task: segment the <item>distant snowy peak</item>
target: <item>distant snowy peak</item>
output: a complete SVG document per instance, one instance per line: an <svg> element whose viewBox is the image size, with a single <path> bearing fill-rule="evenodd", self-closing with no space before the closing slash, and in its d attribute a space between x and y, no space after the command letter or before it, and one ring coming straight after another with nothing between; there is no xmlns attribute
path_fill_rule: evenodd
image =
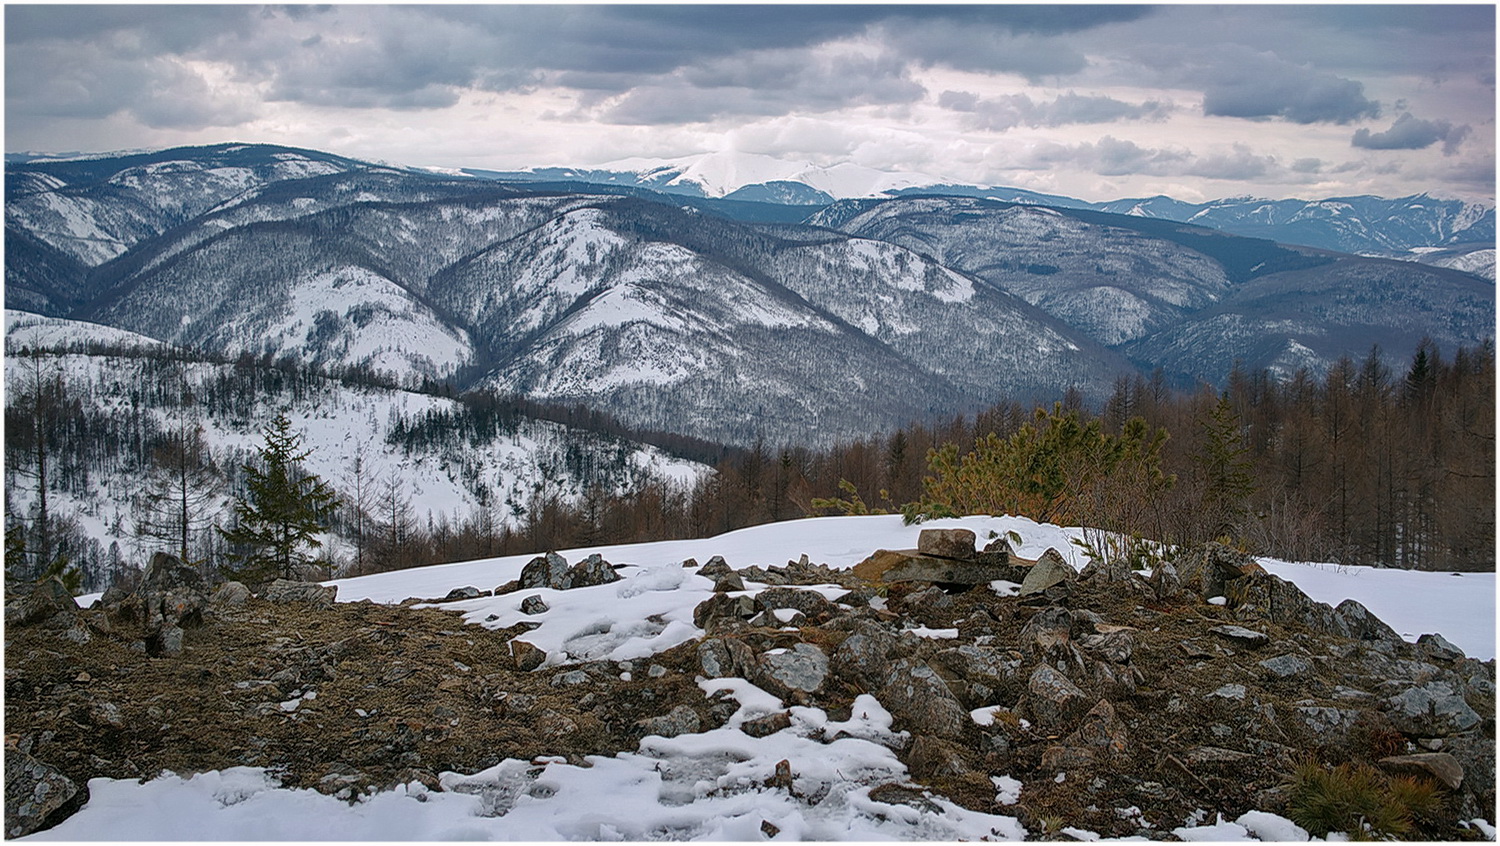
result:
<svg viewBox="0 0 1500 846"><path fill-rule="evenodd" d="M791 161L760 154L733 152L717 152L670 159L628 158L600 165L600 170L633 173L643 185L658 184L681 188L694 185L708 197L724 197L746 188L774 183L800 183L837 199L877 196L889 191L940 184L944 181L923 173L881 171L846 162L826 167L803 161Z"/></svg>

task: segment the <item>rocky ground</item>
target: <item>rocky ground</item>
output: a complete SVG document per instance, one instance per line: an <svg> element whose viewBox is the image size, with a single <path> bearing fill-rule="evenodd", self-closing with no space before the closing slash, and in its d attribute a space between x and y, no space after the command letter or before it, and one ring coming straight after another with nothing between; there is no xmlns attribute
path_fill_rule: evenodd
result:
<svg viewBox="0 0 1500 846"><path fill-rule="evenodd" d="M1355 602L1329 609L1223 547L1201 551L1144 579L1118 567L1092 566L1082 575L1008 557L1000 547L978 555L970 545L878 556L850 573L804 563L733 571L719 559L697 569L724 588L694 614L705 637L644 660L534 667L542 656L523 647L525 627L488 631L442 609L332 602L327 589L278 583L258 596L223 587L212 597L160 558L136 593L107 596L99 609L80 610L47 585L6 607L6 829L9 837L55 823L82 804L90 777L139 778L247 765L274 768L287 784L345 797L418 779L437 790L440 771L474 772L509 758L603 754L635 749L642 736L692 733L723 724L737 705L704 696L698 677L742 676L792 704L813 705L844 721L856 696L873 693L908 735L895 743L912 779L875 788L873 799L922 807L926 789L976 810L1015 815L1034 833L1079 828L1110 836L1164 836L1200 810L1232 817L1253 809L1286 813L1288 773L1308 758L1330 765L1358 760L1442 784L1442 810L1412 833L1428 840L1473 837L1459 820L1495 818L1494 663L1469 660L1439 637L1408 645ZM994 775L1021 782L1021 802L999 806ZM791 721L777 713L745 725L746 733L782 731ZM831 583L849 590L832 601L797 586ZM777 584L753 597L737 592L746 581Z"/></svg>

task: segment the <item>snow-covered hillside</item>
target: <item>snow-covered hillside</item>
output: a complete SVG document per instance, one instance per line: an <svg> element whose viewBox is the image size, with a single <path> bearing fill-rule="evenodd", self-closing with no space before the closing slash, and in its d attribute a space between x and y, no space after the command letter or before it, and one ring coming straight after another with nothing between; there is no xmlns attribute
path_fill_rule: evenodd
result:
<svg viewBox="0 0 1500 846"><path fill-rule="evenodd" d="M178 778L168 773L145 783L95 779L91 801L80 813L34 839L246 839L435 840L442 839L601 840L699 839L748 841L774 835L803 840L1015 840L1040 835L1003 810L1025 799L1020 782L1002 773L991 776L1000 813L973 812L929 791L913 804L891 804L871 796L873 785L907 778L907 769L889 747L900 744L891 712L873 695L860 694L846 720L818 708L788 704L743 678L698 678L704 696L727 695L738 707L721 727L669 736L647 735L636 750L569 761L561 757L509 759L479 773L441 773L441 793L414 782L350 804L312 791L280 788L275 774L248 766ZM721 554L734 567L778 565L803 554L836 568L849 567L878 547L915 547L919 530L894 515L812 519L750 528L712 538L563 551L570 562L596 551L623 568L618 582L566 591L540 589L444 604L472 624L501 629L524 618L542 622L525 637L548 652L546 668L593 658L625 662L645 658L704 634L693 625L693 607L713 594L713 583L680 563ZM1437 631L1477 659L1494 657L1494 574L1414 573L1261 560L1261 565L1323 603L1355 598L1407 637ZM452 587L495 585L517 577L527 559L521 555L335 581L341 601L398 602L409 596L444 596ZM1306 840L1308 834L1277 815L1252 810L1229 822L1205 808L1164 828L1184 840ZM1016 552L1033 557L1053 546L1077 568L1082 562L1069 542L1084 532L1012 517L973 517L931 522L927 528L969 527L981 538L1014 531L1022 538ZM746 721L786 709L788 727L766 735L746 733ZM769 786L781 761L794 766L793 789ZM520 613L520 601L535 593L550 607L539 615ZM916 630L917 637L952 638L957 630ZM1077 840L1098 839L1092 831L1062 829ZM844 589L831 585L809 589L834 597ZM748 581L744 595L755 595L768 586ZM1487 821L1463 823L1492 837ZM1119 807L1119 813L1140 815L1140 808Z"/></svg>
<svg viewBox="0 0 1500 846"><path fill-rule="evenodd" d="M166 363L153 357L128 354L128 347L158 348L161 344L143 336L86 323L6 311L6 386L13 396L26 385L28 361L14 354L27 345L67 351L39 357L43 376L61 375L69 396L85 397L89 415L133 422L134 430L170 432L175 408L154 403L143 387L161 388L162 379L183 380L200 399L194 414L218 467L234 469L248 460L262 443L262 426L284 410L309 453L305 467L345 493L357 458L361 455L366 486L397 485L414 518L461 518L488 509L499 524L515 524L538 489L570 502L593 482L622 494L649 477L689 483L708 470L701 465L669 456L659 450L541 420L520 417L513 429L483 443L392 438L393 429L459 411L459 401L412 391L314 377L310 385L265 391L252 397L218 398L244 375L235 365L196 361ZM131 459L124 458L71 472L49 493L53 515L71 515L104 548L117 541L128 560L139 561L150 553L133 534L132 501L143 491L147 470ZM29 513L36 495L34 484L21 478L28 469L11 460L6 467L7 505L21 515ZM95 355L81 350L87 342L116 344L127 354ZM230 493L224 492L219 510L227 514Z"/></svg>

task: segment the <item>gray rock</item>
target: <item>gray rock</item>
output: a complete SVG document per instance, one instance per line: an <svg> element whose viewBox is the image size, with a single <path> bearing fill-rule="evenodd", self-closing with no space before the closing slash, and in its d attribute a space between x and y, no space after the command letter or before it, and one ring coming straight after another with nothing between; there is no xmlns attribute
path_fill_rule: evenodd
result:
<svg viewBox="0 0 1500 846"><path fill-rule="evenodd" d="M953 599L942 589L934 585L907 595L902 602L911 609L925 608L939 610L948 608L953 605Z"/></svg>
<svg viewBox="0 0 1500 846"><path fill-rule="evenodd" d="M1178 559L1176 567L1181 583L1206 598L1225 595L1227 583L1242 578L1260 569L1249 555L1217 542L1209 542Z"/></svg>
<svg viewBox="0 0 1500 846"><path fill-rule="evenodd" d="M997 687L1016 677L1020 671L1022 660L997 647L963 644L956 647L938 652L932 659L932 664L941 669L949 671L955 677L971 682L983 682Z"/></svg>
<svg viewBox="0 0 1500 846"><path fill-rule="evenodd" d="M973 559L976 555L976 537L973 531L959 528L949 529L924 529L919 532L918 551L921 555L960 560Z"/></svg>
<svg viewBox="0 0 1500 846"><path fill-rule="evenodd" d="M1078 728L1063 739L1061 743L1045 750L1041 762L1044 770L1064 770L1092 764L1111 757L1127 753L1130 745L1128 731L1110 702L1101 699L1082 719Z"/></svg>
<svg viewBox="0 0 1500 846"><path fill-rule="evenodd" d="M1235 701L1243 701L1246 696L1247 690L1244 685L1232 683L1228 683L1220 687L1208 694L1206 698L1218 698Z"/></svg>
<svg viewBox="0 0 1500 846"><path fill-rule="evenodd" d="M751 648L737 638L708 638L701 642L698 648L700 666L707 678L741 677L748 674L748 669L754 665L755 656Z"/></svg>
<svg viewBox="0 0 1500 846"><path fill-rule="evenodd" d="M6 606L6 626L27 626L50 620L59 614L72 615L80 610L76 601L59 579L55 577L38 582L24 599Z"/></svg>
<svg viewBox="0 0 1500 846"><path fill-rule="evenodd" d="M470 599L481 597L483 594L478 588L471 586L465 586L452 589L449 593L445 595L442 601L446 602Z"/></svg>
<svg viewBox="0 0 1500 846"><path fill-rule="evenodd" d="M563 687L576 686L588 683L591 679L587 673L581 670L573 670L557 674L551 679L550 684L554 687Z"/></svg>
<svg viewBox="0 0 1500 846"><path fill-rule="evenodd" d="M1352 638L1363 640L1384 641L1399 644L1405 642L1398 634L1361 604L1353 599L1346 599L1334 608L1334 613L1347 627Z"/></svg>
<svg viewBox="0 0 1500 846"><path fill-rule="evenodd" d="M79 787L56 769L17 749L7 749L5 756L5 833L8 838L22 837L60 822L59 809L65 809L79 792Z"/></svg>
<svg viewBox="0 0 1500 846"><path fill-rule="evenodd" d="M762 687L779 696L789 695L792 691L815 692L823 687L829 675L829 660L827 655L814 644L798 643L788 650L775 650L759 656L756 663L755 681Z"/></svg>
<svg viewBox="0 0 1500 846"><path fill-rule="evenodd" d="M148 653L157 656L175 656L181 654L183 647L184 630L180 627L175 625L164 628L146 640L146 644Z"/></svg>
<svg viewBox="0 0 1500 846"><path fill-rule="evenodd" d="M723 557L716 554L705 564L698 570L698 574L710 578L715 578L718 576L733 572Z"/></svg>
<svg viewBox="0 0 1500 846"><path fill-rule="evenodd" d="M1415 754L1386 757L1379 760L1381 766L1393 772L1429 776L1450 790L1459 790L1464 778L1464 770L1452 755L1441 752Z"/></svg>
<svg viewBox="0 0 1500 846"><path fill-rule="evenodd" d="M1114 630L1103 634L1085 635L1079 642L1083 650L1116 664L1127 664L1133 655L1136 639L1126 630Z"/></svg>
<svg viewBox="0 0 1500 846"><path fill-rule="evenodd" d="M1461 649L1445 639L1442 634L1422 634L1417 641L1418 648L1428 657L1434 660L1445 661L1453 661L1462 660L1465 656Z"/></svg>
<svg viewBox="0 0 1500 846"><path fill-rule="evenodd" d="M286 604L294 602L305 603L315 608L331 608L334 603L338 587L332 585L326 586L310 582L300 582L281 579L276 579L265 589L264 596L266 600L276 604Z"/></svg>
<svg viewBox="0 0 1500 846"><path fill-rule="evenodd" d="M1421 687L1410 687L1382 701L1382 706L1397 729L1405 734L1421 737L1444 737L1465 731L1479 724L1482 719L1447 682L1432 681Z"/></svg>
<svg viewBox="0 0 1500 846"><path fill-rule="evenodd" d="M718 576L714 579L714 590L721 593L728 592L745 591L746 587L742 577L737 573L732 571Z"/></svg>
<svg viewBox="0 0 1500 846"><path fill-rule="evenodd" d="M1282 679L1300 676L1312 669L1310 662L1299 656L1291 654L1287 654L1259 662L1258 665L1275 678Z"/></svg>
<svg viewBox="0 0 1500 846"><path fill-rule="evenodd" d="M763 609L770 610L785 608L795 609L807 616L809 620L818 621L834 615L838 610L833 604L815 591L786 587L772 587L760 592L756 598Z"/></svg>
<svg viewBox="0 0 1500 846"><path fill-rule="evenodd" d="M886 685L895 660L909 653L909 647L883 627L868 622L861 622L850 635L843 640L830 657L831 668L839 678L853 683L868 693L878 690Z"/></svg>
<svg viewBox="0 0 1500 846"><path fill-rule="evenodd" d="M243 583L236 581L227 581L214 590L210 597L210 602L215 605L236 606L244 605L251 598L251 592Z"/></svg>
<svg viewBox="0 0 1500 846"><path fill-rule="evenodd" d="M677 705L668 714L642 720L638 723L648 735L655 735L667 738L699 732L702 720L694 710L685 705Z"/></svg>
<svg viewBox="0 0 1500 846"><path fill-rule="evenodd" d="M1259 648L1269 643L1270 639L1265 633L1234 625L1221 625L1209 629L1210 633L1217 635L1245 647L1254 648Z"/></svg>
<svg viewBox="0 0 1500 846"><path fill-rule="evenodd" d="M957 740L962 738L965 726L972 723L967 712L935 671L928 665L912 658L901 658L890 666L887 684L876 694L876 698L900 720L904 729L916 734L925 734L942 738Z"/></svg>
<svg viewBox="0 0 1500 846"><path fill-rule="evenodd" d="M1078 574L1055 549L1049 548L1030 569L1021 584L1019 596L1027 596L1040 593L1057 584L1074 581L1078 578Z"/></svg>
<svg viewBox="0 0 1500 846"><path fill-rule="evenodd" d="M1033 717L1042 725L1052 727L1070 723L1083 714L1088 705L1089 697L1065 675L1047 664L1042 664L1033 672L1028 681L1026 702Z"/></svg>
<svg viewBox="0 0 1500 846"><path fill-rule="evenodd" d="M551 609L539 594L526 597L522 600L519 607L520 612L530 615L537 615L545 613Z"/></svg>
<svg viewBox="0 0 1500 846"><path fill-rule="evenodd" d="M1153 568L1152 573L1147 582L1159 599L1166 600L1174 599L1183 593L1183 584L1174 565L1169 562L1162 561Z"/></svg>
<svg viewBox="0 0 1500 846"><path fill-rule="evenodd" d="M1323 743L1345 739L1359 718L1361 710L1312 705L1308 704L1295 707L1293 711L1297 718L1309 731L1314 738Z"/></svg>
<svg viewBox="0 0 1500 846"><path fill-rule="evenodd" d="M758 603L752 596L730 596L726 593L717 593L695 606L693 614L694 625L707 631L712 632L727 625L731 626L753 618L760 610Z"/></svg>
<svg viewBox="0 0 1500 846"><path fill-rule="evenodd" d="M567 561L554 551L535 557L524 566L519 578L518 589L551 588L560 589L564 577L568 570Z"/></svg>
<svg viewBox="0 0 1500 846"><path fill-rule="evenodd" d="M565 571L557 588L571 589L596 586L619 581L621 578L611 565L595 552Z"/></svg>

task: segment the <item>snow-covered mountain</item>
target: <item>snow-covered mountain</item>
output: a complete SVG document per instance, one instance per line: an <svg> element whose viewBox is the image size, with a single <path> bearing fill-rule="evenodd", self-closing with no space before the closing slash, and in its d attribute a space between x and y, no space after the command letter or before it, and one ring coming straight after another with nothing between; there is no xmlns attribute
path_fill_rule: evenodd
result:
<svg viewBox="0 0 1500 846"><path fill-rule="evenodd" d="M1496 237L1494 209L1474 203L1439 199L1423 194L1394 199L1366 196L1335 198L1313 201L1291 199L1275 201L1245 197L1193 204L1162 197L1094 204L1096 210L1192 223L1234 234L1351 253L1365 253L1378 250L1411 251L1422 248L1478 243L1493 245Z"/></svg>
<svg viewBox="0 0 1500 846"><path fill-rule="evenodd" d="M1491 284L1467 274L1429 266L1296 249L1157 219L1003 203L979 199L913 197L883 201L848 201L832 206L810 219L858 236L890 241L1007 290L1135 360L1191 380L1217 381L1234 364L1288 374L1305 365L1317 374L1341 356L1362 357L1376 343L1388 354L1403 357L1428 335L1446 349L1479 343L1493 335L1494 298Z"/></svg>
<svg viewBox="0 0 1500 846"><path fill-rule="evenodd" d="M527 184L371 165L282 147L187 148L129 157L11 164L6 287L11 304L54 316L85 319L215 355L287 356L324 367L358 366L408 380L445 379L459 387L490 386L544 400L595 405L633 425L737 443L767 440L825 443L1012 398L1049 400L1071 386L1102 395L1119 373L1161 365L1181 379L1221 379L1238 357L1246 367L1323 367L1343 355L1363 355L1374 342L1399 359L1427 334L1448 350L1493 335L1494 286L1457 271L1292 248L1165 219L1172 201L1137 204L1123 214L1040 205L1054 198L1011 191L1011 201L955 195L846 198L820 208L663 195L624 183L721 195L748 181L784 200L865 194L920 180L841 167L821 169L754 156L699 157L669 163L626 161L636 175L596 192L578 183L590 173L550 174L552 182ZM83 249L68 232L112 232L109 250ZM1341 298L1338 309L1317 305L1326 295ZM1460 231L1455 211L1443 232Z"/></svg>

